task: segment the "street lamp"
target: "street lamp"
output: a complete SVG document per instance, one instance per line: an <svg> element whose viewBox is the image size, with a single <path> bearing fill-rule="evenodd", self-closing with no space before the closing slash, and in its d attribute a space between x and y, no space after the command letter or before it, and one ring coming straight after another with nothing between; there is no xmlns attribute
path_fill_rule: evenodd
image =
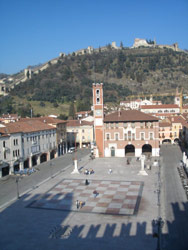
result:
<svg viewBox="0 0 188 250"><path fill-rule="evenodd" d="M19 188L18 182L19 182L21 178L19 176L15 178L17 179L16 180L17 194L17 199L20 199Z"/></svg>

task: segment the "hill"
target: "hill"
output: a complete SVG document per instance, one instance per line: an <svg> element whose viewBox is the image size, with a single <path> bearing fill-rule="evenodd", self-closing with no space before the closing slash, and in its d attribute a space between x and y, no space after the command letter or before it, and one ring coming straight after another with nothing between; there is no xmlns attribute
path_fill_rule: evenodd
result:
<svg viewBox="0 0 188 250"><path fill-rule="evenodd" d="M61 106L63 110L63 105L72 103L76 100L77 110L89 109L92 102L92 82L104 82L104 102L119 103L120 100L125 100L127 95L143 93L152 94L160 92L175 92L176 87L183 87L184 93L188 93L188 54L184 52L178 52L165 48L138 48L134 49L124 48L120 50L115 50L109 46L107 51L102 52L99 47L99 53L80 55L75 55L75 52L71 55L59 57L56 63L52 65L49 61L49 67L42 71L32 76L32 78L16 86L11 90L9 98L12 98L12 105L18 110L19 101L24 99L29 106L34 101L43 106L42 102L50 102L56 107Z"/></svg>

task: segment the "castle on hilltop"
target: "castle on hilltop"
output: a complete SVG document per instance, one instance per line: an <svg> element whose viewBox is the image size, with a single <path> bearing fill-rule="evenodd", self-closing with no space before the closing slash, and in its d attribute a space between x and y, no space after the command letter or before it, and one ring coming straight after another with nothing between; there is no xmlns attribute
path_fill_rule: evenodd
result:
<svg viewBox="0 0 188 250"><path fill-rule="evenodd" d="M158 48L165 49L163 48L171 49L175 51L180 51L180 49L178 47L178 43L175 43L171 45L157 45L155 40L150 43L151 42L149 42L145 39L136 38L134 41L134 43L132 47L132 48L147 47Z"/></svg>
<svg viewBox="0 0 188 250"><path fill-rule="evenodd" d="M88 54L98 53L107 51L112 50L122 50L124 46L117 46L115 41L105 46L97 48L93 48L92 46L88 46L87 48L78 50L67 55L65 53L61 52L57 58L54 58L47 62L39 66L33 67L34 68L27 67L29 68L24 69L23 73L19 74L15 77L11 77L9 76L6 78L0 80L0 96L3 95L3 96L8 95L9 91L22 82L24 82L29 79L30 79L34 76L32 75L38 74L42 71L46 69L51 65L58 63L59 60L66 57L73 56L80 56ZM145 39L136 38L132 47L128 48L130 49L141 48L141 47L150 48L158 48L165 49L163 48L171 49L175 51L181 51L178 47L178 43L175 43L171 45L158 45L157 46L156 41L148 41Z"/></svg>

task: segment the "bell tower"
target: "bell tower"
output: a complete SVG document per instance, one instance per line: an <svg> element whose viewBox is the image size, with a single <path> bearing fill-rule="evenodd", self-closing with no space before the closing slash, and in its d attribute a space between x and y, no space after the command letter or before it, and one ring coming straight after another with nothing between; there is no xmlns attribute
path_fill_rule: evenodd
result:
<svg viewBox="0 0 188 250"><path fill-rule="evenodd" d="M103 83L93 83L93 103L94 121L94 127L96 146L96 157L104 157L104 136L103 121L104 115L103 110L104 112L103 103Z"/></svg>
<svg viewBox="0 0 188 250"><path fill-rule="evenodd" d="M174 100L174 104L177 104L180 108L181 100L180 93L178 92L178 88L176 88L176 92Z"/></svg>

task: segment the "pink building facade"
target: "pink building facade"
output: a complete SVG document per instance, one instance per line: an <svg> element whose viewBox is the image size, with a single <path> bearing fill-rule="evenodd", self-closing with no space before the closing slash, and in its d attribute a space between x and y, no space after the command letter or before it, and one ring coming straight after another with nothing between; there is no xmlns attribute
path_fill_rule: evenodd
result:
<svg viewBox="0 0 188 250"><path fill-rule="evenodd" d="M95 135L95 140L96 144L95 153L96 157L123 157L131 155L132 156L139 157L143 154L149 154L153 156L159 156L159 125L158 118L152 116L136 110L126 110L118 111L104 116L102 112L103 102L103 98L102 94L98 100L100 105L96 106L96 93L102 93L103 84L93 84L93 95L94 113Z"/></svg>

